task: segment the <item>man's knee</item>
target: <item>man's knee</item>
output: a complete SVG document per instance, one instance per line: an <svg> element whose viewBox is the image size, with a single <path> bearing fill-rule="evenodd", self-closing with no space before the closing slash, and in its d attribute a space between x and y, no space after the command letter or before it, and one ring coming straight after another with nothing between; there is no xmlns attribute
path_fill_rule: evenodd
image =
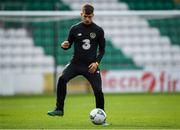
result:
<svg viewBox="0 0 180 130"><path fill-rule="evenodd" d="M98 91L96 91L94 92L95 96L99 97L103 97L104 95L102 91L100 90Z"/></svg>
<svg viewBox="0 0 180 130"><path fill-rule="evenodd" d="M67 83L68 82L66 77L62 75L62 76L59 77L58 83Z"/></svg>

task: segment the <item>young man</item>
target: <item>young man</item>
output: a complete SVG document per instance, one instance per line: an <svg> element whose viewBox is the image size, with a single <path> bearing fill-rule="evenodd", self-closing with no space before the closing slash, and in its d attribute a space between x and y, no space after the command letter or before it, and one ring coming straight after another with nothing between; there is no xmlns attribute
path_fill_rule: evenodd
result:
<svg viewBox="0 0 180 130"><path fill-rule="evenodd" d="M69 49L72 45L74 42L74 54L70 64L67 65L62 74L59 78L57 86L57 95L56 106L55 110L51 111L50 110L47 114L51 116L63 116L64 114L64 103L66 95L66 85L68 81L78 75L83 75L90 83L93 89L96 101L96 108L99 108L104 109L104 96L102 91L101 82L100 70L99 70L98 66L105 52L105 42L104 33L103 29L91 21L94 15L94 7L90 4L84 4L82 8L81 16L82 18L82 22L76 24L71 27L69 34L68 39L61 44L61 48L65 50ZM98 55L97 52L97 48L99 48Z"/></svg>

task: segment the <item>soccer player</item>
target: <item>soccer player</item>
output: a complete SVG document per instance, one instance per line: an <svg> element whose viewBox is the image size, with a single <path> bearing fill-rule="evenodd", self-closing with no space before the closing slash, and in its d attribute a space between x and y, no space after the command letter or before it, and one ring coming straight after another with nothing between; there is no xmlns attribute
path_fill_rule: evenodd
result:
<svg viewBox="0 0 180 130"><path fill-rule="evenodd" d="M64 102L66 95L66 85L68 81L78 75L82 75L90 82L91 86L92 86L96 101L96 108L100 108L104 110L104 95L102 91L102 86L100 72L98 66L105 52L105 43L104 32L102 28L95 24L92 20L92 19L94 15L94 7L90 4L84 4L82 7L81 15L82 19L82 21L72 26L70 30L69 35L66 41L65 41L61 44L61 48L65 50L69 49L72 45L74 42L74 54L72 59L68 65L66 67L59 78L57 86L57 93L56 106L55 110L51 111L50 110L47 114L50 116L63 116L64 114Z"/></svg>

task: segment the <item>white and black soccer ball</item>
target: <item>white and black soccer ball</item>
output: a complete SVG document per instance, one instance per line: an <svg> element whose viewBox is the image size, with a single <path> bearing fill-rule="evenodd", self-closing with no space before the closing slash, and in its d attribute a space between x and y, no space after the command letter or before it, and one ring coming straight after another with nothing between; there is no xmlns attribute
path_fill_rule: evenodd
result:
<svg viewBox="0 0 180 130"><path fill-rule="evenodd" d="M90 118L92 122L93 123L97 125L101 125L101 124L105 123L106 118L106 114L103 110L99 108L97 108L93 109L90 113Z"/></svg>

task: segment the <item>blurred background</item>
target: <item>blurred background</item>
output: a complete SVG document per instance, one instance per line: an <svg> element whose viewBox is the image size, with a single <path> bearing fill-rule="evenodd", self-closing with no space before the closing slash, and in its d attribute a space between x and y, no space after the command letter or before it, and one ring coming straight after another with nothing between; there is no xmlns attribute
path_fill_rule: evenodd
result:
<svg viewBox="0 0 180 130"><path fill-rule="evenodd" d="M82 4L86 2L92 3L95 8L95 13L94 22L103 28L105 32L106 44L106 53L100 65L101 72L103 83L103 91L109 93L141 93L158 92L162 93L167 92L180 92L180 11L180 0L97 0L95 1L89 0L6 0L0 0L0 95L33 94L54 93L56 88L56 82L58 78L65 66L70 60L73 53L73 48L67 51L61 50L60 45L67 37L70 27L74 24L81 21L79 12ZM87 93L91 91L88 81L79 75L68 83L68 93ZM36 16L35 11L41 11ZM48 15L47 10L52 15ZM18 15L24 12L24 15ZM129 11L134 13L128 13Z"/></svg>

